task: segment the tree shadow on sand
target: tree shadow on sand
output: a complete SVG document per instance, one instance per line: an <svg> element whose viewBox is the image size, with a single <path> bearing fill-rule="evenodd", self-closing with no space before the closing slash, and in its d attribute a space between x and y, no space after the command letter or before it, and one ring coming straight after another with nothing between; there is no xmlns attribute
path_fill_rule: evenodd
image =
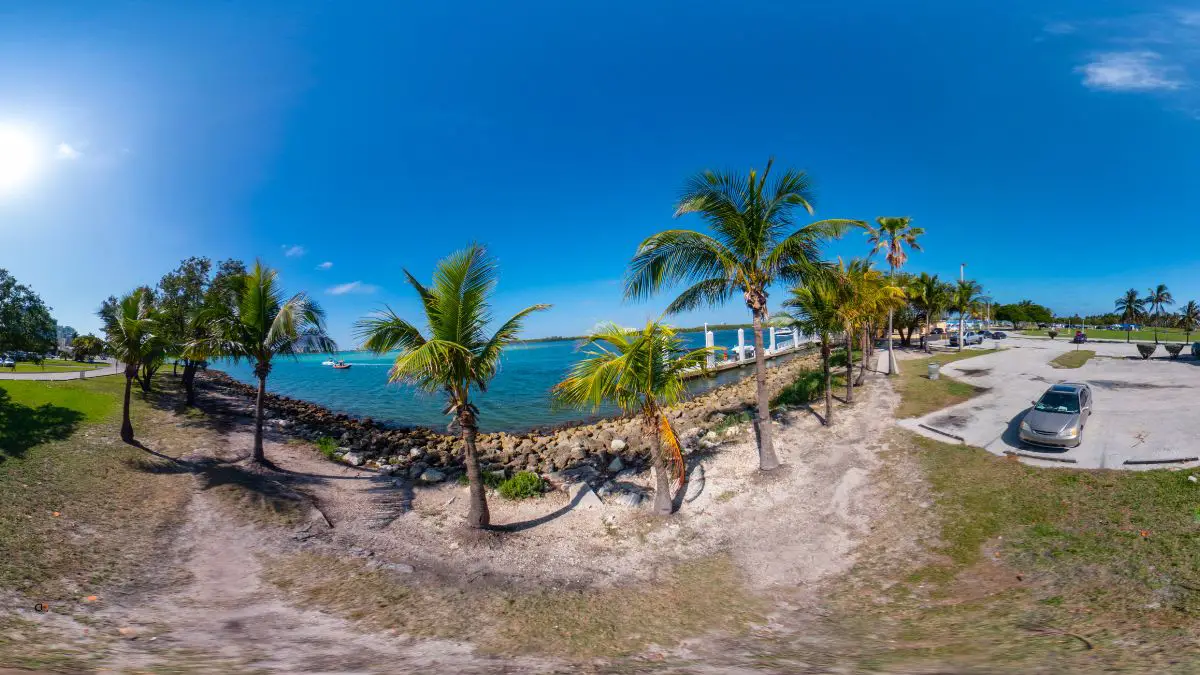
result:
<svg viewBox="0 0 1200 675"><path fill-rule="evenodd" d="M30 407L13 401L6 390L0 388L0 464L10 458L21 458L34 446L51 441L65 439L75 430L85 417L83 413L75 410L47 403L37 407Z"/></svg>

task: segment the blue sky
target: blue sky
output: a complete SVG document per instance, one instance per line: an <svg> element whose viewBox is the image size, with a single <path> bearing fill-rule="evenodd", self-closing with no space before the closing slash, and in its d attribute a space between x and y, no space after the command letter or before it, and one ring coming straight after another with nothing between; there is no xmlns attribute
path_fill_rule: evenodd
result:
<svg viewBox="0 0 1200 675"><path fill-rule="evenodd" d="M260 258L279 268L287 289L309 291L326 306L333 336L349 344L352 321L384 303L416 313L401 267L427 278L435 260L474 239L488 244L502 266L497 314L539 301L556 305L529 322L529 335L581 333L603 318L635 323L662 310L670 297L633 305L621 302L620 275L640 239L662 228L699 223L672 220L673 201L686 176L702 169L760 167L767 158L811 172L818 185L817 217L910 216L929 232L909 268L955 278L959 262L1001 302L1028 297L1064 313L1106 311L1123 289L1167 283L1180 301L1200 297L1191 218L1199 211L1200 77L1200 12L1146 2L916 2L693 2L348 3L63 3L13 2L0 9L0 133L17 134L36 150L35 171L6 180L0 156L0 264L41 293L60 321L86 331L99 328L93 312L104 297L156 280L185 256ZM678 319L682 323L744 319L745 307L734 305ZM857 234L829 248L830 255L861 255L866 245Z"/></svg>

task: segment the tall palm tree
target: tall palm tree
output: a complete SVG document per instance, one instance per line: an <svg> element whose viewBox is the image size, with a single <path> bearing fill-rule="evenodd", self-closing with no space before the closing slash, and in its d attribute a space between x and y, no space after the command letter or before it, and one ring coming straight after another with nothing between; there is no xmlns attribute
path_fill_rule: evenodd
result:
<svg viewBox="0 0 1200 675"><path fill-rule="evenodd" d="M569 375L552 390L557 401L574 407L598 409L602 403L611 402L629 416L639 415L647 435L653 438L652 457L656 480L654 511L660 515L668 515L673 511L668 474L673 474L677 490L684 478L684 464L681 446L663 409L685 399L687 392L683 378L687 371L704 367L710 348L686 351L672 326L649 320L642 330L621 328L615 324L604 324L591 334L585 347L586 357L574 365Z"/></svg>
<svg viewBox="0 0 1200 675"><path fill-rule="evenodd" d="M982 287L973 280L960 280L954 290L951 304L951 308L959 313L959 328L958 351L962 351L965 341L965 316L978 308L982 297Z"/></svg>
<svg viewBox="0 0 1200 675"><path fill-rule="evenodd" d="M925 233L923 228L911 226L911 217L878 217L876 220L877 226L867 226L868 241L872 248L872 254L883 250L893 276L907 261L908 254L905 247L915 251L922 250L917 239ZM894 309L888 312L888 375L895 375L895 360L893 352L893 321Z"/></svg>
<svg viewBox="0 0 1200 675"><path fill-rule="evenodd" d="M430 287L423 285L407 270L403 273L422 301L426 333L388 308L356 323L364 348L378 354L399 350L389 375L390 381L410 384L429 392L444 392L447 398L446 414L453 415L452 427L456 425L463 439L466 471L470 487L470 501L467 526L478 529L490 527L490 518L476 444L479 411L471 401L472 387L484 392L498 370L503 349L516 340L524 319L533 312L548 309L550 305L540 304L527 307L503 323L490 335L484 331L492 322L490 299L495 289L498 273L497 265L482 245L474 244L439 261Z"/></svg>
<svg viewBox="0 0 1200 675"><path fill-rule="evenodd" d="M1153 317L1152 322L1154 329L1154 334L1155 344L1158 344L1158 337L1157 333L1158 325L1161 320L1162 313L1166 306L1174 304L1174 299L1165 284L1159 284L1154 288L1149 290L1147 296L1143 300L1144 305L1149 309Z"/></svg>
<svg viewBox="0 0 1200 675"><path fill-rule="evenodd" d="M806 332L818 336L823 367L825 406L824 426L830 426L832 413L832 375L830 361L833 335L844 326L839 310L845 294L841 280L834 276L826 274L813 276L805 285L794 288L783 305L795 319L796 324Z"/></svg>
<svg viewBox="0 0 1200 675"><path fill-rule="evenodd" d="M201 320L208 325L208 333L188 345L189 354L227 357L237 362L245 358L252 366L258 385L255 409L255 432L252 460L259 463L266 463L263 448L263 418L267 379L272 368L272 359L281 356L295 356L306 351L330 351L334 344L325 331L323 309L303 292L286 299L277 279L277 272L257 261L249 273L230 282L236 290L230 296L233 304L205 307Z"/></svg>
<svg viewBox="0 0 1200 675"><path fill-rule="evenodd" d="M803 171L789 170L769 181L772 161L768 161L763 173L751 169L746 177L735 173L706 171L690 178L677 205L675 216L699 213L713 234L677 229L660 232L643 241L630 264L625 284L625 298L645 299L666 286L682 282L690 284L665 310L669 314L726 303L740 292L752 315L756 366L757 426L759 445L759 469L769 472L780 465L772 441L762 328L768 320L768 288L777 280L795 284L819 267L820 244L842 235L849 226L864 224L858 221L839 219L818 221L801 227L796 222L797 211L805 215L813 214L813 193L809 178Z"/></svg>
<svg viewBox="0 0 1200 675"><path fill-rule="evenodd" d="M1200 323L1200 304L1193 300L1187 302L1181 309L1178 316L1178 324L1181 329L1185 330L1185 342L1190 342L1190 333L1193 332Z"/></svg>
<svg viewBox="0 0 1200 675"><path fill-rule="evenodd" d="M846 371L847 387L846 402L852 402L854 381L853 372L854 363L853 352L854 336L859 333L863 344L863 362L867 359L866 341L870 338L865 331L874 318L893 309L905 301L905 292L885 278L883 274L876 270L869 259L856 259L844 264L839 264L841 295L838 313L842 317L847 358Z"/></svg>
<svg viewBox="0 0 1200 675"><path fill-rule="evenodd" d="M130 418L130 399L132 383L145 359L152 358L155 353L160 350L159 341L155 336L155 315L151 294L145 289L139 289L106 306L100 314L103 320L107 341L107 351L121 363L125 365L125 383L122 412L121 439L128 444L134 441L134 432Z"/></svg>
<svg viewBox="0 0 1200 675"><path fill-rule="evenodd" d="M1127 343L1130 342L1131 326L1143 317L1145 313L1145 303L1136 289L1130 288L1123 295L1115 301L1115 310L1120 313L1121 321L1126 324L1127 339Z"/></svg>
<svg viewBox="0 0 1200 675"><path fill-rule="evenodd" d="M922 332L922 344L927 352L930 350L927 337L931 328L934 317L942 315L950 306L955 286L939 279L938 275L930 275L923 271L919 276L913 278L912 284L905 290L911 302L924 314L924 324Z"/></svg>

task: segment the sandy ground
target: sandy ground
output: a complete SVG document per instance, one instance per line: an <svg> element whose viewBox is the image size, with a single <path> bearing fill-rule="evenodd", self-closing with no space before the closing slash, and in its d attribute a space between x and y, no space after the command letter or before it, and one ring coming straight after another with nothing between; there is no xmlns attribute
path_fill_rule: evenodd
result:
<svg viewBox="0 0 1200 675"><path fill-rule="evenodd" d="M952 441L948 436L929 431L930 427L961 437L965 443L996 453L1020 452L1022 462L1049 467L1141 469L1199 465L1195 440L1200 431L1200 420L1183 412L1200 384L1200 363L1187 354L1172 361L1160 346L1156 357L1146 361L1139 358L1134 344L1114 343L1091 343L1075 346L1066 341L1016 336L1000 342L1002 351L944 365L943 374L989 390L971 400L900 424L904 427L942 441ZM1080 445L1069 450L1045 449L1020 442L1017 427L1030 406L1050 385L1061 381L1089 383L1096 399ZM1079 369L1055 369L1049 362L1057 356L1078 349L1092 350L1097 354Z"/></svg>
<svg viewBox="0 0 1200 675"><path fill-rule="evenodd" d="M469 643L374 632L329 614L297 608L263 578L264 559L304 551L368 558L374 566L389 566L410 583L470 586L487 583L525 589L613 587L645 583L673 565L720 552L731 553L753 593L767 601L769 625L757 628L775 638L801 635L820 611L820 586L855 564L857 544L888 516L879 497L888 487L876 478L897 398L883 377L872 375L852 406L837 406L832 427L824 429L809 409L789 411L774 424L783 467L770 475L758 473L754 437L747 427L714 450L688 456L692 466L703 464L704 490L663 524L643 511L612 503L583 508L563 492L517 503L490 498L494 524L516 525L513 532L477 537L460 528L466 509L466 488L453 483L429 487L326 461L309 445L270 435L265 454L280 468L280 480L314 498L317 509L308 523L294 529L252 524L235 516L197 476L185 526L176 534L162 572L171 577L173 592L136 594L107 605L92 618L120 628L121 639L107 645L98 664L115 672L170 668L186 672L570 672L578 664L549 658L500 659L481 654ZM216 415L203 423L176 422L184 431L174 454L192 466L235 461L247 454L252 438L244 418ZM700 672L703 663L726 662L720 672L733 672L736 651L718 636L689 642L670 652L685 672ZM56 626L82 645L89 639L86 627ZM902 542L906 535L896 527L893 537ZM234 405L225 411L238 416L243 409ZM648 485L649 475L630 479Z"/></svg>

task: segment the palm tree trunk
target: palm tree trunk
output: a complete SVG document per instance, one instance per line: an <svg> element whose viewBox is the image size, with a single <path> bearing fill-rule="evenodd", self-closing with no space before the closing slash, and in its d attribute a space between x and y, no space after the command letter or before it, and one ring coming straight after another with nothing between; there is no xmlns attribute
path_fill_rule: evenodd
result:
<svg viewBox="0 0 1200 675"><path fill-rule="evenodd" d="M889 376L894 375L892 366L893 354L893 316L894 310L889 309L888 320L888 332L887 336L888 346L887 345L888 352L887 359L888 357L887 373Z"/></svg>
<svg viewBox="0 0 1200 675"><path fill-rule="evenodd" d="M931 328L930 324L931 320L931 312L927 311L925 317L925 325L922 332L922 347L927 354L931 352L930 344Z"/></svg>
<svg viewBox="0 0 1200 675"><path fill-rule="evenodd" d="M780 465L773 446L771 423L769 407L769 394L766 381L766 361L763 346L762 326L764 309L756 308L753 312L753 325L756 373L757 421L759 444L759 453L760 471L770 471L775 469Z"/></svg>
<svg viewBox="0 0 1200 675"><path fill-rule="evenodd" d="M194 362L189 360L185 364L182 380L185 389L186 399L186 405L189 407L195 407L195 389L194 384L197 366Z"/></svg>
<svg viewBox="0 0 1200 675"><path fill-rule="evenodd" d="M263 446L263 418L265 397L266 379L266 373L258 375L259 383L257 393L255 409L255 429L252 460L256 462L261 463L265 462L265 456Z"/></svg>
<svg viewBox="0 0 1200 675"><path fill-rule="evenodd" d="M658 423L657 414L652 417L647 417L645 424L652 427L653 441L653 462L655 478L654 513L660 516L670 516L673 508L670 492L670 483L662 446L662 440L661 427Z"/></svg>
<svg viewBox="0 0 1200 675"><path fill-rule="evenodd" d="M832 406L832 384L830 360L831 352L830 335L823 335L821 351L822 355L824 378L825 416L823 423L826 427L831 424Z"/></svg>
<svg viewBox="0 0 1200 675"><path fill-rule="evenodd" d="M175 359L173 365L173 376L177 376L178 374L178 367L179 363L178 359ZM186 370L186 365L185 368Z"/></svg>
<svg viewBox="0 0 1200 675"><path fill-rule="evenodd" d="M460 408L459 419L464 445L465 464L469 485L469 509L467 517L467 527L475 529L487 529L490 525L490 514L486 499L486 493L476 445L477 427L473 412L464 405Z"/></svg>
<svg viewBox="0 0 1200 675"><path fill-rule="evenodd" d="M120 434L121 439L127 443L132 443L134 439L134 432L130 418L130 402L132 383L136 366L132 366L126 365L125 376L126 380L125 384L123 402L122 423Z"/></svg>
<svg viewBox="0 0 1200 675"><path fill-rule="evenodd" d="M959 339L958 351L961 352L963 348L965 341L965 323L964 316L960 311L959 331L958 335Z"/></svg>
<svg viewBox="0 0 1200 675"><path fill-rule="evenodd" d="M846 379L846 403L853 403L853 369L854 365L853 354L853 331L849 326L846 331L845 340L845 344L847 352Z"/></svg>
<svg viewBox="0 0 1200 675"><path fill-rule="evenodd" d="M860 363L859 375L855 381L855 386L861 386L865 380L865 376L867 367L867 363L869 360L869 351L867 345L869 338L868 327L864 325L861 335L863 357Z"/></svg>

